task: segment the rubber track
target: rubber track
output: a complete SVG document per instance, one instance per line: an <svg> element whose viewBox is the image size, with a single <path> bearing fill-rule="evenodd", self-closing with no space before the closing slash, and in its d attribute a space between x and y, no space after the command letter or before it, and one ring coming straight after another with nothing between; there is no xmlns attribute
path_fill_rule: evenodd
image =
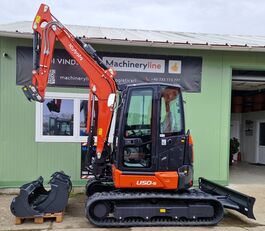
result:
<svg viewBox="0 0 265 231"><path fill-rule="evenodd" d="M211 195L203 192L198 189L192 189L187 192L179 194L177 193L164 193L154 192L150 193L142 192L124 192L116 191L96 193L87 199L86 206L86 216L89 221L93 224L99 227L117 227L156 226L206 226L215 225L223 218L224 212L222 204ZM116 201L128 200L129 201L134 199L138 200L157 199L161 199L182 200L194 202L199 200L202 202L211 203L215 205L214 208L215 214L213 218L205 218L189 219L183 218L177 219L165 218L161 217L155 219L145 220L138 218L129 218L122 220L118 220L113 217L108 217L103 219L93 218L93 215L91 216L89 208L96 202L101 201L109 201L113 203Z"/></svg>

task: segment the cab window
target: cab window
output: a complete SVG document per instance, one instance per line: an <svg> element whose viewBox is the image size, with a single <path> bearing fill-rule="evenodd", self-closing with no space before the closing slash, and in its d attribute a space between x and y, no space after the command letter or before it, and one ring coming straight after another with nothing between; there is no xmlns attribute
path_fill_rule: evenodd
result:
<svg viewBox="0 0 265 231"><path fill-rule="evenodd" d="M151 127L152 111L152 107L153 89L140 89L131 91L130 100L128 108L126 115L124 136L125 140L129 141L128 143L125 143L123 155L123 162L124 166L129 167L148 168L151 164ZM133 141L138 141L134 144ZM130 140L132 143L130 144Z"/></svg>
<svg viewBox="0 0 265 231"><path fill-rule="evenodd" d="M184 128L182 106L180 91L178 88L170 87L163 87L161 91L161 97L160 101L161 105L160 116L160 133L165 134L180 133Z"/></svg>

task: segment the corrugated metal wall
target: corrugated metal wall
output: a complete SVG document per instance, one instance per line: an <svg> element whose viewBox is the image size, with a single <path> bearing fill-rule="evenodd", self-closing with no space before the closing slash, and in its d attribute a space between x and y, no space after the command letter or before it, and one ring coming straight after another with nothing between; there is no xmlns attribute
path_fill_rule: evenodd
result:
<svg viewBox="0 0 265 231"><path fill-rule="evenodd" d="M255 69L264 69L265 58L264 54L260 53L240 52L242 53L230 52L204 51L150 48L136 47L127 47L107 46L102 45L94 47L99 50L106 51L158 54L203 56L202 83L202 89L201 93L194 93L184 94L186 114L186 127L191 129L193 135L195 146L195 177L202 176L224 184L228 184L228 160L230 119L231 73L232 67ZM41 175L48 179L51 173L59 170L63 170L71 176L75 185L86 183L79 179L80 163L80 143L35 143L35 103L29 103L25 98L19 86L16 86L16 46L20 46L31 45L31 41L22 39L0 38L0 49L1 53L0 62L0 187L13 186L18 186ZM52 91L69 92L85 92L87 90L63 88L53 88ZM2 55L3 51L7 53L8 57L4 58Z"/></svg>

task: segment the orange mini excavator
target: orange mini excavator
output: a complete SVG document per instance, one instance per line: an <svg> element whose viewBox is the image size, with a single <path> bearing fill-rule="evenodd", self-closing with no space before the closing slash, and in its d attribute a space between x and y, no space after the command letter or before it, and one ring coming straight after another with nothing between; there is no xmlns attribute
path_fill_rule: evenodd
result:
<svg viewBox="0 0 265 231"><path fill-rule="evenodd" d="M224 208L236 210L254 220L253 206L256 199L217 184L199 177L199 188L191 188L193 184L193 142L189 131L185 132L183 101L180 86L161 83L135 84L119 88L115 81L115 71L105 65L94 49L88 44L75 37L52 15L48 6L41 4L33 23L34 36L33 49L34 67L32 73L32 84L24 86L23 90L27 98L34 101L43 102L56 40L60 42L72 57L80 66L88 78L90 89L87 120L88 144L88 154L90 158L90 170L94 177L89 180L86 187L86 193L88 197L85 208L87 217L91 223L101 227L148 226L188 226L211 225L217 224L222 218L224 213ZM92 119L95 96L98 100L97 135L97 143L93 143L92 132ZM110 132L111 123L115 124L113 140L109 142Z"/></svg>

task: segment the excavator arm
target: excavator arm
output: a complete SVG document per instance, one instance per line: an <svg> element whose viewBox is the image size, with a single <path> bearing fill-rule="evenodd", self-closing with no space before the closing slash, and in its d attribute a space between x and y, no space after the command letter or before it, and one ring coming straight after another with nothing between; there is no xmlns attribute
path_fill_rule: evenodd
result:
<svg viewBox="0 0 265 231"><path fill-rule="evenodd" d="M33 60L32 83L33 84L22 87L24 93L28 99L40 102L44 102L46 88L48 83L48 79L56 40L60 42L65 49L80 66L83 70L87 77L89 82L90 92L90 100L92 94L96 96L98 100L98 104L99 112L97 120L98 127L97 134L97 157L100 159L108 134L113 113L113 104L108 106L108 99L111 94L116 94L117 89L115 80L114 79L116 73L113 69L106 67L101 59L97 55L95 50L88 44L83 43L81 40L75 37L52 15L48 6L42 3L33 22L34 37L33 44ZM87 131L88 133L90 130L91 112L91 104L89 100L88 110Z"/></svg>

